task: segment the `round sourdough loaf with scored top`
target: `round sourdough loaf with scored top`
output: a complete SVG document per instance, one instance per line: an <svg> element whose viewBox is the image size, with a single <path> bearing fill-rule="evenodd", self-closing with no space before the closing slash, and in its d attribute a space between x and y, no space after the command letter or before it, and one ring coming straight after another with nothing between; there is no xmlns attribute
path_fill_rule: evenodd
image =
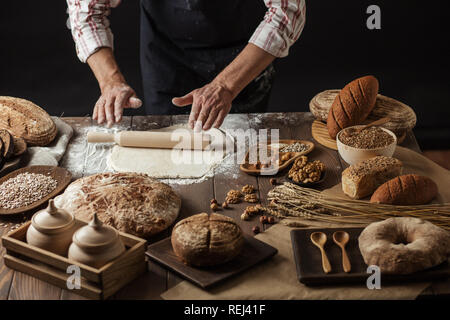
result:
<svg viewBox="0 0 450 320"><path fill-rule="evenodd" d="M120 231L141 237L146 238L161 232L170 226L177 218L181 205L181 199L170 186L151 178L145 174L131 173L102 173L78 179L69 185L63 194L54 199L56 206L66 210L82 220L89 221L94 213L97 213L98 218L104 223L113 227Z"/></svg>
<svg viewBox="0 0 450 320"><path fill-rule="evenodd" d="M171 241L174 252L185 264L195 266L211 266L225 263L236 257L240 252L243 246L244 240L242 232L240 228L232 218L219 214L213 213L209 215L206 213L201 213L181 220L174 226L171 237Z"/></svg>
<svg viewBox="0 0 450 320"><path fill-rule="evenodd" d="M354 80L346 85L339 93L336 97L332 105L328 114L327 123L328 132L333 139L335 139L338 132L344 128L362 123L368 116L372 110L374 108L379 87L378 80L372 76L366 76Z"/></svg>
<svg viewBox="0 0 450 320"><path fill-rule="evenodd" d="M396 177L386 182L380 186L375 191L371 197L370 202L375 203L402 205L420 205L429 203L438 193L438 188L435 182L431 179L427 177L414 174L409 174Z"/></svg>
<svg viewBox="0 0 450 320"><path fill-rule="evenodd" d="M54 140L57 134L57 129L55 124L47 112L35 104L27 100L23 99L5 96L0 96L0 129L7 129L12 135L23 138L29 146L43 146L47 145Z"/></svg>
<svg viewBox="0 0 450 320"><path fill-rule="evenodd" d="M358 239L359 246L362 257L367 265L377 265L383 273L398 274L409 274L435 266L447 261L450 254L450 233L447 231L431 223L417 218L405 217L397 217L370 224L363 230Z"/></svg>

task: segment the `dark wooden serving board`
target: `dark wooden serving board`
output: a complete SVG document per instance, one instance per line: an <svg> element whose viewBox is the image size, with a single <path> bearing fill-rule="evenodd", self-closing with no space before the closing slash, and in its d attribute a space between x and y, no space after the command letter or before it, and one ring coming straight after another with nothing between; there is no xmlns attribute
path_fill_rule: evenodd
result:
<svg viewBox="0 0 450 320"><path fill-rule="evenodd" d="M245 242L241 253L233 260L222 265L211 267L191 267L184 264L173 252L170 237L148 246L148 249L146 253L149 258L175 272L184 278L205 289L207 289L220 282L250 268L255 265L273 256L277 253L278 250L267 244L248 235L244 235Z"/></svg>
<svg viewBox="0 0 450 320"><path fill-rule="evenodd" d="M49 194L43 198L27 206L11 209L7 209L0 207L0 215L22 214L38 208L46 203L48 200L53 198L62 192L68 185L71 181L72 176L70 172L63 168L52 166L30 166L28 167L20 168L0 178L0 185L4 182L22 173L26 172L45 175L50 176L57 181L57 185L55 189Z"/></svg>
<svg viewBox="0 0 450 320"><path fill-rule="evenodd" d="M358 237L364 228L341 228L339 229L297 229L291 231L292 246L297 270L298 278L300 282L310 286L319 285L354 283L366 284L367 279L371 274L367 274L367 267L360 252L358 245ZM407 275L381 275L381 285L385 282L395 282L399 283L409 281L426 281L438 279L444 279L450 277L450 265L446 262L438 266L422 271ZM350 273L344 273L342 266L342 259L341 250L333 241L332 236L334 232L339 230L343 230L348 232L350 236L350 240L346 247L352 269ZM325 247L326 252L332 268L331 273L327 274L323 273L320 251L310 240L310 234L316 231L323 231L327 236L327 241Z"/></svg>

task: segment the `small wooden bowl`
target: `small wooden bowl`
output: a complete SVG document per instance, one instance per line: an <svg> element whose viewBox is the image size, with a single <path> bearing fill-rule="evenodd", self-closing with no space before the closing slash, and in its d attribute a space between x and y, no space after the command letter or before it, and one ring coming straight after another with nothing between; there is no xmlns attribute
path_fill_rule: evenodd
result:
<svg viewBox="0 0 450 320"><path fill-rule="evenodd" d="M315 182L311 182L307 183L296 182L287 176L286 175L286 180L287 180L292 183L293 183L302 187L309 187L320 184L325 181L327 174L327 170L324 170L321 174L321 176L319 180Z"/></svg>
<svg viewBox="0 0 450 320"><path fill-rule="evenodd" d="M245 157L245 163L240 165L240 170L248 174L255 175L274 175L288 167L291 164L299 157L303 155L309 154L314 148L314 143L309 141L303 140L279 140L279 144L292 144L297 142L310 146L307 150L300 152L291 152L295 155L280 166L272 168L267 168L263 170L261 169L256 169L250 166L254 166L248 163L249 155L248 151ZM280 152L280 156L285 153L284 152ZM276 147L271 147L274 149ZM267 146L270 147L270 144Z"/></svg>
<svg viewBox="0 0 450 320"><path fill-rule="evenodd" d="M63 191L68 185L71 181L72 176L70 172L63 168L52 166L32 166L28 167L21 168L10 173L1 178L0 179L0 185L6 181L22 173L26 173L27 172L31 173L47 175L51 177L57 181L57 185L55 189L49 194L43 198L27 206L11 209L7 209L0 207L0 215L4 215L21 214L37 208L39 207Z"/></svg>

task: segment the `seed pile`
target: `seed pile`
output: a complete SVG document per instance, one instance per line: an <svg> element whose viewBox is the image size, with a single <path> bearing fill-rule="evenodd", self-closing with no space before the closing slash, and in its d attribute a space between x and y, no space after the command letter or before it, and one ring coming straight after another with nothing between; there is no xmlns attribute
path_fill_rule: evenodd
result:
<svg viewBox="0 0 450 320"><path fill-rule="evenodd" d="M298 142L294 142L296 143L290 144L279 149L281 150L278 151L283 152L302 152L308 150L309 146Z"/></svg>
<svg viewBox="0 0 450 320"><path fill-rule="evenodd" d="M353 147L363 149L372 149L384 147L394 142L393 138L390 134L378 127L369 127L361 131L357 131L350 129L343 131L339 136L339 138L343 144Z"/></svg>
<svg viewBox="0 0 450 320"><path fill-rule="evenodd" d="M28 173L23 173L9 179L0 185L0 207L7 209L13 209L26 206L38 201L46 196L56 189L57 185L57 181L50 177L42 174Z"/></svg>

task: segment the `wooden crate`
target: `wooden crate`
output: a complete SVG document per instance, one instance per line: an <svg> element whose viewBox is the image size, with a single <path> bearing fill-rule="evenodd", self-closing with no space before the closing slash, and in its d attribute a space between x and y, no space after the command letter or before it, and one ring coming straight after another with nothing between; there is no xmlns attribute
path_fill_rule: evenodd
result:
<svg viewBox="0 0 450 320"><path fill-rule="evenodd" d="M81 289L73 289L74 293L93 299L106 299L115 293L124 286L147 271L147 264L145 260L145 253L147 245L146 240L125 233L119 232L120 236L126 248L126 252L114 260L108 263L99 269L88 266L74 261L67 258L39 248L26 243L26 231L32 222L28 222L19 228L2 237L2 243L6 250L4 257L5 265L16 270L30 275L57 286L64 289L69 290L67 286L67 280L72 274L67 274L67 268L71 265L76 265L80 267L81 277ZM77 223L81 226L87 223L77 219Z"/></svg>

